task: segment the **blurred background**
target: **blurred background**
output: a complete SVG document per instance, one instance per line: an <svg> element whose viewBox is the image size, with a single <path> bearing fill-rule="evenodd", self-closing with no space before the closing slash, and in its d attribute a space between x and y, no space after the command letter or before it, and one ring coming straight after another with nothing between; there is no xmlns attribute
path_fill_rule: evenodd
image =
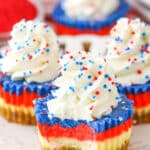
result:
<svg viewBox="0 0 150 150"><path fill-rule="evenodd" d="M0 46L1 46L5 45L7 41L10 37L10 34L9 34L11 30L13 25L17 22L24 18L28 20L33 19L45 21L51 24L52 19L51 17L51 13L58 2L60 0L5 0L5 2L4 2L1 0L0 3ZM150 10L150 1L148 0L127 0L127 1L131 7L133 16L139 17L143 20L149 23L150 23L150 14L149 16Z"/></svg>

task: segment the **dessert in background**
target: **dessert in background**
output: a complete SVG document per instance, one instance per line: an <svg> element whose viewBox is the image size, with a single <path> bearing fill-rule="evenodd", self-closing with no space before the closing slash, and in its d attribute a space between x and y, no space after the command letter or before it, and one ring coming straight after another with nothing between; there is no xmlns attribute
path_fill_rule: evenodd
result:
<svg viewBox="0 0 150 150"><path fill-rule="evenodd" d="M109 64L113 69L116 77L116 82L121 85L118 86L119 92L126 95L128 99L131 99L134 103L134 118L136 121L136 123L146 123L150 122L150 81L150 45L150 25L147 24L139 19L133 19L131 20L127 18L121 18L117 23L112 30L110 36L111 38L107 48L108 48L108 54L107 56Z"/></svg>
<svg viewBox="0 0 150 150"><path fill-rule="evenodd" d="M53 96L48 96L45 98L38 99L35 103L35 111L40 141L42 145L43 150L57 149L92 150L106 150L111 149L126 150L130 139L132 123L132 102L127 100L125 97L118 94L117 89L114 84L112 76L108 73L107 66L104 60L92 52L87 54L82 51L80 52L68 52L60 59L61 71L61 76L56 79L53 84L59 87L59 89L53 92Z"/></svg>
<svg viewBox="0 0 150 150"><path fill-rule="evenodd" d="M54 21L53 23L57 33L58 34L66 35L90 34L107 35L109 32L112 26L116 21L118 19L123 16L125 16L129 13L130 9L130 8L128 4L125 0L78 0L74 1L68 0L63 0L59 1L54 10L52 13L52 17Z"/></svg>
<svg viewBox="0 0 150 150"><path fill-rule="evenodd" d="M11 33L11 40L9 41L8 46L5 50L5 55L0 61L1 72L0 75L0 114L5 118L10 121L11 121L23 124L35 124L35 120L33 106L33 99L46 96L47 94L51 94L51 90L57 88L51 84L51 81L55 79L59 74L59 67L58 60L61 54L58 47L57 38L53 30L47 24L40 22L28 21L22 20L13 26L13 29Z"/></svg>

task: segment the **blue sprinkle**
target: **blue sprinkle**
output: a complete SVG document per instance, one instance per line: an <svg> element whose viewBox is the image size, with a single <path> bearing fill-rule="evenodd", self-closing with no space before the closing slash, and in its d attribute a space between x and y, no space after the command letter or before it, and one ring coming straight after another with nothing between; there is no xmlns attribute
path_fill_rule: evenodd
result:
<svg viewBox="0 0 150 150"><path fill-rule="evenodd" d="M92 96L93 99L97 98L95 97L97 96Z"/></svg>
<svg viewBox="0 0 150 150"><path fill-rule="evenodd" d="M102 65L99 65L99 68L102 69L103 68Z"/></svg>
<svg viewBox="0 0 150 150"><path fill-rule="evenodd" d="M83 73L80 73L78 76L78 78L81 78L83 75Z"/></svg>
<svg viewBox="0 0 150 150"><path fill-rule="evenodd" d="M25 60L25 57L22 57L22 60Z"/></svg>
<svg viewBox="0 0 150 150"><path fill-rule="evenodd" d="M90 79L93 77L90 75L88 75L87 78Z"/></svg>
<svg viewBox="0 0 150 150"><path fill-rule="evenodd" d="M46 31L47 32L49 32L48 28Z"/></svg>
<svg viewBox="0 0 150 150"><path fill-rule="evenodd" d="M65 68L62 70L66 71L68 69Z"/></svg>
<svg viewBox="0 0 150 150"><path fill-rule="evenodd" d="M33 32L32 28L30 31L31 32Z"/></svg>
<svg viewBox="0 0 150 150"><path fill-rule="evenodd" d="M143 37L146 36L146 32L143 32L142 35Z"/></svg>
<svg viewBox="0 0 150 150"><path fill-rule="evenodd" d="M26 72L23 72L23 75L26 76Z"/></svg>
<svg viewBox="0 0 150 150"><path fill-rule="evenodd" d="M89 63L94 64L94 61L90 60L89 59Z"/></svg>
<svg viewBox="0 0 150 150"><path fill-rule="evenodd" d="M35 49L34 53L37 54L37 51Z"/></svg>
<svg viewBox="0 0 150 150"><path fill-rule="evenodd" d="M128 65L127 67L125 67L126 70L130 70L129 69Z"/></svg>
<svg viewBox="0 0 150 150"><path fill-rule="evenodd" d="M115 40L115 41L120 42L122 42L122 39L120 37L116 37Z"/></svg>
<svg viewBox="0 0 150 150"><path fill-rule="evenodd" d="M108 92L111 92L111 89L108 89Z"/></svg>
<svg viewBox="0 0 150 150"><path fill-rule="evenodd" d="M106 74L105 73L104 78L108 78L109 76L110 75Z"/></svg>
<svg viewBox="0 0 150 150"><path fill-rule="evenodd" d="M49 47L48 49L47 47L46 52L49 53L50 51Z"/></svg>
<svg viewBox="0 0 150 150"><path fill-rule="evenodd" d="M143 60L140 62L145 63L145 61Z"/></svg>
<svg viewBox="0 0 150 150"><path fill-rule="evenodd" d="M128 47L124 50L129 51L130 49L130 47Z"/></svg>
<svg viewBox="0 0 150 150"><path fill-rule="evenodd" d="M107 88L107 85L105 84L104 83L103 88Z"/></svg>
<svg viewBox="0 0 150 150"><path fill-rule="evenodd" d="M86 91L88 87L86 86L84 86L84 90Z"/></svg>
<svg viewBox="0 0 150 150"><path fill-rule="evenodd" d="M149 79L149 76L147 75L146 74L145 79Z"/></svg>
<svg viewBox="0 0 150 150"><path fill-rule="evenodd" d="M32 74L32 71L29 71L29 74Z"/></svg>
<svg viewBox="0 0 150 150"><path fill-rule="evenodd" d="M78 64L82 66L83 64L83 62L81 62Z"/></svg>
<svg viewBox="0 0 150 150"><path fill-rule="evenodd" d="M116 100L119 100L119 97L115 97Z"/></svg>
<svg viewBox="0 0 150 150"><path fill-rule="evenodd" d="M78 61L74 62L77 64L75 65L79 65L79 62Z"/></svg>
<svg viewBox="0 0 150 150"><path fill-rule="evenodd" d="M91 82L90 81L88 85L91 86L94 84Z"/></svg>
<svg viewBox="0 0 150 150"><path fill-rule="evenodd" d="M75 91L74 87L70 86L69 88L72 92L76 92Z"/></svg>

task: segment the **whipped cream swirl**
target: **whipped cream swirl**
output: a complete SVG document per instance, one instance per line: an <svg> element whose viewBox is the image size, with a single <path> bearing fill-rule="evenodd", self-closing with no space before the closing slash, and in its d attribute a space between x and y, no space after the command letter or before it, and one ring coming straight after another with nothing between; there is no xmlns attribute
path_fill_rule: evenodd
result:
<svg viewBox="0 0 150 150"><path fill-rule="evenodd" d="M57 76L58 76L59 71L59 66L57 61L59 57L61 54L59 50L57 42L57 38L55 34L51 28L46 24L41 22L37 22L29 21L22 20L14 26L12 31L11 34L12 38L9 42L9 47L11 50L2 60L2 67L1 65L2 72L6 72L7 74L11 76L12 80L17 80L24 79L28 82L44 82L52 80Z"/></svg>
<svg viewBox="0 0 150 150"><path fill-rule="evenodd" d="M121 18L114 27L111 32L110 39L107 49L108 49L108 56L107 56L109 64L113 69L115 73L117 82L122 84L122 85L143 84L150 80L150 67L149 69L150 63L150 25L140 21L140 19L136 19L130 20L126 18Z"/></svg>
<svg viewBox="0 0 150 150"><path fill-rule="evenodd" d="M61 58L60 61L62 68L61 76L54 81L54 85L59 86L59 89L52 94L56 97L47 103L49 111L49 117L53 116L53 115L62 119L86 120L90 121L105 115L109 114L113 108L117 106L119 96L118 94L112 78L107 72L107 68L105 63L103 59L99 57L92 54L87 54L83 52L75 53L68 53Z"/></svg>

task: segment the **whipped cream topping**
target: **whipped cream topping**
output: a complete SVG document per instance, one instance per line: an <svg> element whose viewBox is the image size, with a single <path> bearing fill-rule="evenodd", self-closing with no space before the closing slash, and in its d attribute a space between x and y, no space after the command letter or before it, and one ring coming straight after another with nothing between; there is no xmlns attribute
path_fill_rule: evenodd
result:
<svg viewBox="0 0 150 150"><path fill-rule="evenodd" d="M119 4L119 0L73 0L75 1L69 0L64 0L63 3L63 9L64 9L66 14L70 17L81 19L102 19L106 17L111 14L114 10L116 10Z"/></svg>
<svg viewBox="0 0 150 150"><path fill-rule="evenodd" d="M55 98L47 102L48 107L49 111L49 117L55 116L63 119L86 120L91 121L89 120L94 120L110 113L114 107L116 107L118 102L119 96L118 94L112 78L107 72L107 68L105 63L103 59L95 55L91 54L87 54L83 52L73 53L68 52L60 59L61 69L61 76L54 81L54 85L59 86L59 89L52 93Z"/></svg>
<svg viewBox="0 0 150 150"><path fill-rule="evenodd" d="M140 21L140 19L136 19L130 20L126 18L121 18L114 27L111 32L110 39L107 49L108 49L108 56L107 56L109 64L113 69L115 73L116 79L117 82L122 84L122 85L143 84L150 80L150 67L149 69L150 63L150 25Z"/></svg>
<svg viewBox="0 0 150 150"><path fill-rule="evenodd" d="M2 60L2 67L1 65L2 72L6 72L7 74L11 76L12 80L15 80L24 79L28 82L43 82L53 80L57 75L58 77L59 69L59 65L57 61L58 61L59 57L61 54L59 50L57 42L57 38L55 34L51 28L46 24L41 22L35 22L22 20L14 26L12 31L11 34L12 38L9 42L9 47L11 50Z"/></svg>

